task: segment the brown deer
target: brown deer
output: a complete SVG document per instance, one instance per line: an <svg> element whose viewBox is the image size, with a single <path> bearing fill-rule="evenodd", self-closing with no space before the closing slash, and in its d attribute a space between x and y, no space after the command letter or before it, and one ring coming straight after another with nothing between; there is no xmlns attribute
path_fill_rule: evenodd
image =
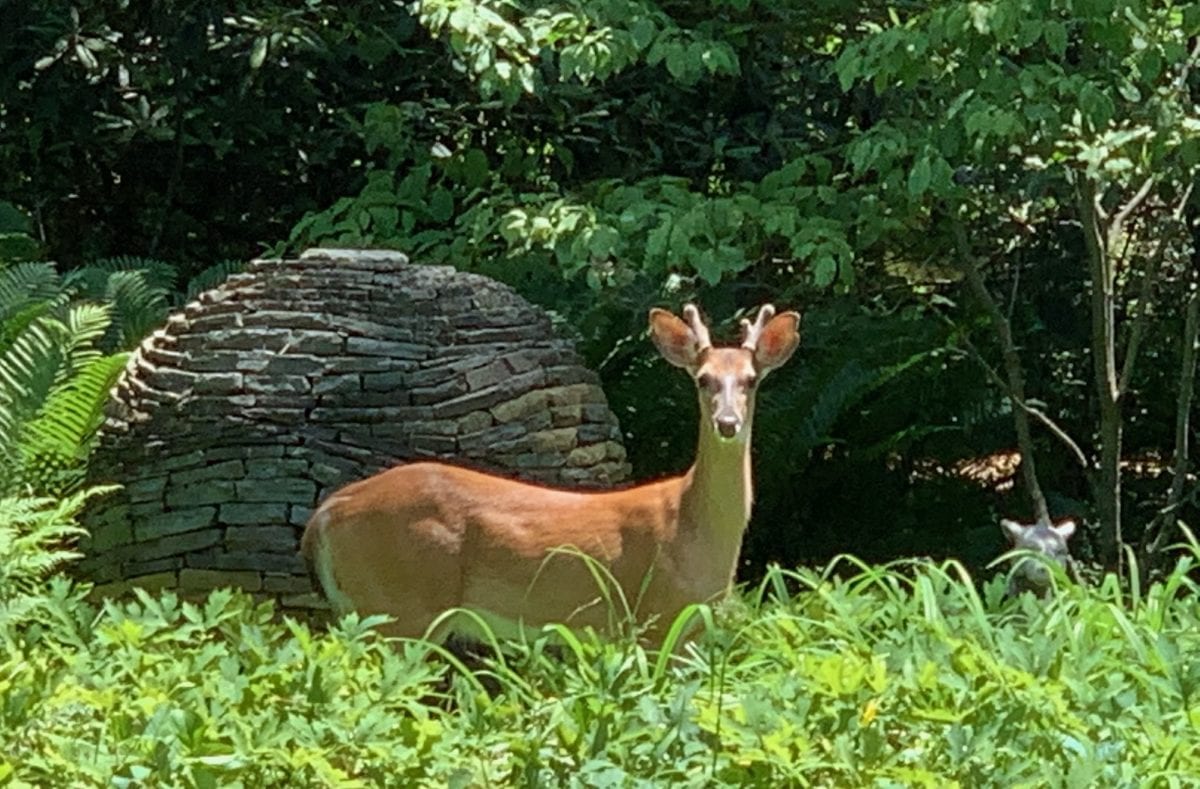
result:
<svg viewBox="0 0 1200 789"><path fill-rule="evenodd" d="M700 433L695 464L683 475L609 492L577 492L527 483L436 462L405 464L345 487L328 497L310 517L301 548L336 613L386 614L392 620L379 629L389 635L443 640L453 632L477 637L479 620L504 639L522 628L558 622L577 628L613 629L612 602L618 592L652 644L660 643L675 618L688 604L713 602L730 590L752 504L751 437L756 390L765 375L789 360L799 342L799 314L762 306L755 321L742 320L743 340L736 347L714 347L696 307L688 304L680 318L663 309L650 310L650 336L666 361L687 371L695 383L700 405ZM442 615L463 608L479 617Z"/></svg>

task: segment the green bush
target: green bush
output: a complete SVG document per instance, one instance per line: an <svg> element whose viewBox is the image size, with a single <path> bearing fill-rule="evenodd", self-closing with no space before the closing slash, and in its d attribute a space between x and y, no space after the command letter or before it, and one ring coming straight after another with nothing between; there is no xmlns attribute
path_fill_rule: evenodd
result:
<svg viewBox="0 0 1200 789"><path fill-rule="evenodd" d="M1126 596L1111 577L1094 589L1064 586L1053 601L1002 600L1003 577L976 587L959 565L911 562L876 568L844 559L821 572L772 570L760 588L733 601L703 637L671 656L648 653L629 640L607 642L557 629L508 647L475 674L421 642L386 644L354 616L319 634L242 595L218 590L200 604L181 602L170 593L92 608L81 599L86 590L56 579L40 596L36 615L0 619L0 785L141 786L383 785L756 786L1181 786L1200 771L1200 603L1192 573L1200 548L1194 542L1168 578ZM69 510L23 506L49 525ZM0 527L11 523L13 508L0 505ZM26 593L3 586L4 604Z"/></svg>

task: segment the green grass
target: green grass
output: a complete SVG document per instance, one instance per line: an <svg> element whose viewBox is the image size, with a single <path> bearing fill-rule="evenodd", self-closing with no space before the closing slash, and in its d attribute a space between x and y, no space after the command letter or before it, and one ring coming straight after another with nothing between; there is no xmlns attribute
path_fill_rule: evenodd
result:
<svg viewBox="0 0 1200 789"><path fill-rule="evenodd" d="M543 632L471 673L419 642L392 645L376 637L367 623L349 617L328 633L274 620L272 607L229 592L215 592L201 605L181 603L169 594L94 609L81 602L83 591L58 578L37 591L7 587L0 602L0 786L524 785L533 786L1186 786L1200 774L1200 597L1193 579L1198 549L1192 543L1170 577L1124 596L1112 579L1092 588L1065 587L1053 601L1002 600L1003 577L976 587L958 565L915 561L874 568L844 559L822 573L773 571L762 586L725 605L704 635L667 656L646 652L629 640L607 642L562 630Z"/></svg>

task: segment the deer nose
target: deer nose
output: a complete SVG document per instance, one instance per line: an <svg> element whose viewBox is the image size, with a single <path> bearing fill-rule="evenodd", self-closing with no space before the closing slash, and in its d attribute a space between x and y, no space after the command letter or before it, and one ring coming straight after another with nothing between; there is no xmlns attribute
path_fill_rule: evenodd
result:
<svg viewBox="0 0 1200 789"><path fill-rule="evenodd" d="M733 438L737 433L741 426L741 421L736 416L730 415L720 415L715 420L717 429L721 436L725 438Z"/></svg>

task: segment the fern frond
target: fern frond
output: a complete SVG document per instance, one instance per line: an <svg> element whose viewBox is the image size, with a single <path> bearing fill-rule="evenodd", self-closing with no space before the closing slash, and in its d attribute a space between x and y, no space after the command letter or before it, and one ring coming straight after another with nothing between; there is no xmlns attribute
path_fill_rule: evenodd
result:
<svg viewBox="0 0 1200 789"><path fill-rule="evenodd" d="M0 269L0 326L6 326L11 318L33 305L51 300L62 293L63 287L61 279L51 263L29 262L16 264Z"/></svg>
<svg viewBox="0 0 1200 789"><path fill-rule="evenodd" d="M71 306L68 312L66 321L67 333L63 351L64 365L60 370L55 384L63 384L68 377L102 355L99 344L107 332L111 322L111 309L106 305L87 303L79 303Z"/></svg>
<svg viewBox="0 0 1200 789"><path fill-rule="evenodd" d="M25 425L24 451L32 455L50 454L74 461L83 458L96 431L103 419L103 412L110 392L129 357L125 352L96 358L77 371L63 385L53 388L48 394L36 417Z"/></svg>
<svg viewBox="0 0 1200 789"><path fill-rule="evenodd" d="M106 286L105 297L113 312L113 320L110 332L113 340L109 347L128 349L136 345L157 326L165 320L168 309L166 289L151 284L143 271L117 271L110 275Z"/></svg>
<svg viewBox="0 0 1200 789"><path fill-rule="evenodd" d="M27 328L32 322L41 317L48 316L60 319L66 314L69 303L69 293L61 292L44 301L31 302L23 308L12 314L0 324L0 351L8 348L17 336Z"/></svg>
<svg viewBox="0 0 1200 789"><path fill-rule="evenodd" d="M87 278L98 286L96 290L91 292L93 299L102 291L109 276L118 272L140 272L149 287L169 292L175 289L179 271L179 265L160 259L126 255L103 258L91 261L88 265L76 270L83 277ZM68 277L74 276L75 272L71 272Z"/></svg>
<svg viewBox="0 0 1200 789"><path fill-rule="evenodd" d="M89 488L63 498L0 497L0 599L10 600L19 594L27 594L35 590L44 579L62 564L80 555L70 547L74 539L86 533L75 521L88 499L116 490L113 486Z"/></svg>
<svg viewBox="0 0 1200 789"><path fill-rule="evenodd" d="M61 321L49 316L42 316L31 322L0 355L0 456L11 454L14 449L22 422L30 417L45 399L59 376L68 329Z"/></svg>
<svg viewBox="0 0 1200 789"><path fill-rule="evenodd" d="M228 259L219 262L199 272L188 281L184 296L181 303L192 301L202 292L218 286L231 275L243 272L247 266L244 261Z"/></svg>

